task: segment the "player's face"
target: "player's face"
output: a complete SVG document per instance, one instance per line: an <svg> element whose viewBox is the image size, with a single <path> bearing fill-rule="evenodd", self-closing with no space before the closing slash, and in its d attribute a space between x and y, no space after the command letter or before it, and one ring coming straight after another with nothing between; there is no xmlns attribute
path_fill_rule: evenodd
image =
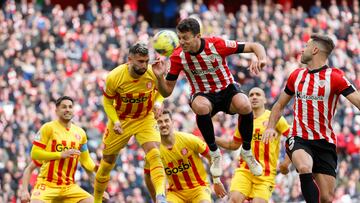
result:
<svg viewBox="0 0 360 203"><path fill-rule="evenodd" d="M199 48L198 45L198 40L200 40L200 34L195 35L191 32L190 31L186 32L180 32L178 31L177 33L179 40L180 45L182 48L184 52L197 52Z"/></svg>
<svg viewBox="0 0 360 203"><path fill-rule="evenodd" d="M161 136L169 136L172 130L172 121L169 115L170 114L161 114L161 116L159 116L157 120L157 124L158 124Z"/></svg>
<svg viewBox="0 0 360 203"><path fill-rule="evenodd" d="M313 47L314 45L312 41L313 40L309 40L306 45L304 49L302 50L301 59L301 63L306 64L307 64L312 60L313 56L313 51L314 47Z"/></svg>
<svg viewBox="0 0 360 203"><path fill-rule="evenodd" d="M65 121L63 122L68 122L73 118L74 108L73 110L73 105L72 101L68 100L63 100L60 104L56 109L56 113L60 120Z"/></svg>
<svg viewBox="0 0 360 203"><path fill-rule="evenodd" d="M262 89L255 87L256 88L252 88L249 93L249 97L251 104L252 108L254 109L265 108L266 99L264 91Z"/></svg>
<svg viewBox="0 0 360 203"><path fill-rule="evenodd" d="M133 54L134 55L129 55L129 62L130 66L133 71L134 72L138 75L142 75L147 71L149 60L149 56L147 55Z"/></svg>

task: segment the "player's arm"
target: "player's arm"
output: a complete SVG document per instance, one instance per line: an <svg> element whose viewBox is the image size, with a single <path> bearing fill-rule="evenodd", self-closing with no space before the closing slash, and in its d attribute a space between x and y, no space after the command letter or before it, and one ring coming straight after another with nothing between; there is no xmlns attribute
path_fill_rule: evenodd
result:
<svg viewBox="0 0 360 203"><path fill-rule="evenodd" d="M120 121L115 108L113 104L114 100L117 95L115 88L113 88L113 75L111 75L107 77L106 81L106 85L104 90L103 91L103 104L104 110L108 118L114 125L113 129L117 134L121 134L124 132L123 131L121 127Z"/></svg>
<svg viewBox="0 0 360 203"><path fill-rule="evenodd" d="M96 172L97 167L96 166L96 165L91 157L86 143L82 145L81 144L80 153L81 151L80 158L80 162L84 169L90 172Z"/></svg>
<svg viewBox="0 0 360 203"><path fill-rule="evenodd" d="M22 184L20 188L20 196L21 202L29 202L31 197L30 198L30 194L28 190L28 187L30 180L32 172L38 167L34 161L33 161L25 168L22 179ZM41 167L41 164L40 165Z"/></svg>
<svg viewBox="0 0 360 203"><path fill-rule="evenodd" d="M278 122L283 113L283 111L285 107L293 97L293 93L292 95L288 93L287 94L287 89L284 89L286 90L281 93L279 98L272 108L268 123L267 129L265 131L263 135L262 140L265 143L267 143L272 139L276 137L278 133L277 132L275 129L276 125Z"/></svg>
<svg viewBox="0 0 360 203"><path fill-rule="evenodd" d="M254 53L261 62L262 60L266 62L266 52L264 46L259 43L253 42L245 42L244 44L243 53Z"/></svg>
<svg viewBox="0 0 360 203"><path fill-rule="evenodd" d="M221 147L228 150L236 150L240 147L242 143L240 139L235 139L235 135L233 139L229 140L227 138L223 137L217 137L216 135L215 140L216 144Z"/></svg>
<svg viewBox="0 0 360 203"><path fill-rule="evenodd" d="M80 151L75 149L71 149L60 152L50 152L45 150L45 146L43 147L42 147L35 145L34 144L31 150L31 158L35 160L43 160L47 161L52 160L64 159L66 158L75 156L80 155Z"/></svg>
<svg viewBox="0 0 360 203"><path fill-rule="evenodd" d="M360 93L356 90L346 96L347 99L360 110Z"/></svg>
<svg viewBox="0 0 360 203"><path fill-rule="evenodd" d="M165 98L169 96L170 96L173 91L176 84L177 79L179 71L178 69L174 68L176 70L176 74L173 74L170 69L170 71L166 77L165 78L166 73L167 65L163 60L157 60L152 66L153 71L157 79L157 86L158 90L163 97Z"/></svg>
<svg viewBox="0 0 360 203"><path fill-rule="evenodd" d="M259 43L253 42L247 42L243 43L237 42L238 43L238 47L236 51L236 53L254 53L257 57L258 60L256 61L252 61L250 65L249 69L252 73L256 74L264 68L266 64L266 52L264 46Z"/></svg>

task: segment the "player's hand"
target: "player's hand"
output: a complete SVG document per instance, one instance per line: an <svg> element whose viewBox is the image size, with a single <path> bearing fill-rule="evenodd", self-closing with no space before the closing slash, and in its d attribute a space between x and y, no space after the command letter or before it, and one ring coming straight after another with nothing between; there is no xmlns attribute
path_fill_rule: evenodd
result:
<svg viewBox="0 0 360 203"><path fill-rule="evenodd" d="M120 121L116 121L114 124L113 129L116 134L122 134L123 132L123 128L122 130Z"/></svg>
<svg viewBox="0 0 360 203"><path fill-rule="evenodd" d="M62 152L61 153L61 159L63 159L71 157L75 157L80 155L80 151L76 149L69 149L67 150L66 150Z"/></svg>
<svg viewBox="0 0 360 203"><path fill-rule="evenodd" d="M251 62L253 63L251 63L249 68L250 72L256 75L266 66L266 59L259 59L257 60Z"/></svg>
<svg viewBox="0 0 360 203"><path fill-rule="evenodd" d="M21 190L20 193L20 197L21 203L26 203L30 202L31 196L30 198L30 193L26 190Z"/></svg>
<svg viewBox="0 0 360 203"><path fill-rule="evenodd" d="M285 175L289 173L289 164L282 162L279 164L279 168L280 174L281 172L284 176Z"/></svg>
<svg viewBox="0 0 360 203"><path fill-rule="evenodd" d="M154 105L153 110L156 119L161 116L163 109L164 108L162 103L157 103L157 101Z"/></svg>
<svg viewBox="0 0 360 203"><path fill-rule="evenodd" d="M214 183L213 185L214 191L217 197L222 198L226 196L227 194L225 189L222 183L221 182L219 183Z"/></svg>
<svg viewBox="0 0 360 203"><path fill-rule="evenodd" d="M152 68L154 73L157 78L159 78L163 77L166 71L166 67L165 62L164 60L159 60L161 59L157 58L152 65Z"/></svg>
<svg viewBox="0 0 360 203"><path fill-rule="evenodd" d="M262 142L265 142L263 143L267 144L271 141L277 136L277 131L276 133L275 129L271 128L267 128L263 134L262 138Z"/></svg>
<svg viewBox="0 0 360 203"><path fill-rule="evenodd" d="M107 202L110 198L109 194L105 191L106 192L104 192L102 197L103 201Z"/></svg>

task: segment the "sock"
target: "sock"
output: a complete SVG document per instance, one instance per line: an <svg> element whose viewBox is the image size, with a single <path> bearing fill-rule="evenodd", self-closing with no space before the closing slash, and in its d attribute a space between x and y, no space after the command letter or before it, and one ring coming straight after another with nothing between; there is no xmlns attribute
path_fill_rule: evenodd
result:
<svg viewBox="0 0 360 203"><path fill-rule="evenodd" d="M238 120L238 129L242 138L243 142L242 146L244 150L250 150L251 148L251 143L253 132L253 114L251 111L251 113L243 115L239 115Z"/></svg>
<svg viewBox="0 0 360 203"><path fill-rule="evenodd" d="M165 195L165 191L166 179L164 171L164 168L160 157L160 153L159 149L155 148L151 149L146 155L146 159L147 161L150 165L150 177L152 182L155 189L156 195Z"/></svg>
<svg viewBox="0 0 360 203"><path fill-rule="evenodd" d="M215 142L215 137L213 125L210 114L205 114L207 115L196 115L196 119L198 127L201 132L204 139L208 146L211 151L216 151L218 148Z"/></svg>
<svg viewBox="0 0 360 203"><path fill-rule="evenodd" d="M102 203L102 198L105 190L107 186L110 179L110 172L113 168L115 165L115 163L111 164L110 164L103 160L101 160L98 171L97 172L95 177L94 190L94 202L97 203Z"/></svg>
<svg viewBox="0 0 360 203"><path fill-rule="evenodd" d="M320 200L319 189L316 183L313 178L312 173L308 173L304 174L301 174L299 175L301 184L301 187L302 193L306 202L309 203L320 203Z"/></svg>

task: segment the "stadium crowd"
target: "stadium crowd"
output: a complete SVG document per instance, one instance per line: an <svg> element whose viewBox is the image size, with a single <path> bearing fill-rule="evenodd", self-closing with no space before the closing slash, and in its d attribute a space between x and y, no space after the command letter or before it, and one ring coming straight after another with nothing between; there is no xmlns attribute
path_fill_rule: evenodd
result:
<svg viewBox="0 0 360 203"><path fill-rule="evenodd" d="M0 12L0 177L0 202L17 202L21 183L22 172L30 160L29 152L33 138L43 123L55 118L55 105L53 101L61 95L67 95L75 98L75 121L86 130L93 159L99 161L101 157L101 141L106 123L106 117L102 107L102 90L107 72L127 60L128 46L139 40L148 41L151 47L151 37L159 30L152 28L135 6L125 5L121 8L115 8L106 0L100 2L92 1L87 5L79 4L76 8L68 7L63 9L58 5L52 5L49 0L45 0L43 4L29 3L25 0L17 4L12 0L7 0ZM228 57L229 65L244 91L248 91L251 87L258 86L265 90L270 108L284 87L284 83L290 72L299 66L299 56L305 43L313 32L327 33L336 41L336 47L330 58L329 65L341 68L359 91L360 87L360 13L358 0L353 0L350 7L346 0L342 0L339 5L333 0L328 8L324 8L319 0L307 12L301 7L285 9L280 5L267 1L261 5L253 1L251 6L241 5L237 13L225 13L224 6L220 3L207 6L201 0L184 2L178 5L179 18L194 16L201 19L203 36L220 35L225 38L261 42L266 48L268 59L268 66L257 76L251 74L247 69L252 56L244 54ZM338 175L335 202L360 202L360 112L342 98L333 127L338 135ZM107 190L111 197L110 202L129 202L138 203L150 201L143 179L143 167L144 153L132 139L127 148L122 150ZM181 76L174 93L165 102L165 106L174 112L175 126L180 130L200 135L194 120L194 115L188 104L189 88L185 78ZM287 175L279 174L276 178L277 183L271 202L303 202L298 175L293 167ZM216 135L232 137L237 121L235 117L220 113L213 118ZM236 153L225 152L223 183L228 188L232 174L237 165ZM92 191L92 185L84 171L79 171L76 178L79 184L88 191ZM291 115L291 105L284 114L288 119ZM31 180L31 186L36 180L35 172ZM150 57L154 58L155 53L153 50Z"/></svg>

